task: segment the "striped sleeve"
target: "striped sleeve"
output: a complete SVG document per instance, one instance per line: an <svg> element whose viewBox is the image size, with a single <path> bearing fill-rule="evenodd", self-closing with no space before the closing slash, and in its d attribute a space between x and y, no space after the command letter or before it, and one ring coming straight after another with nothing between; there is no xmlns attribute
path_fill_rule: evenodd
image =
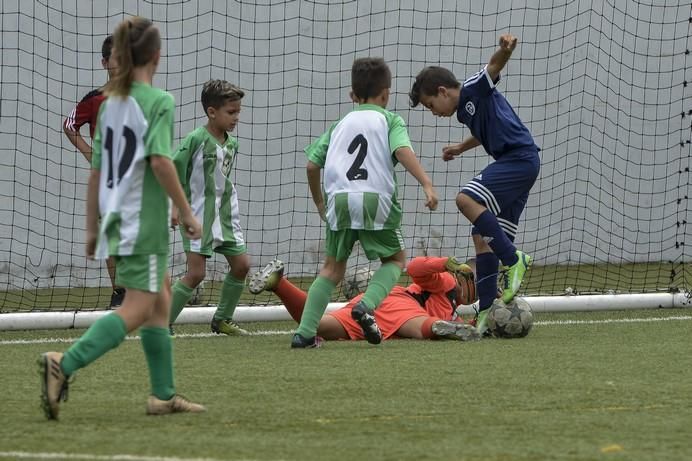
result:
<svg viewBox="0 0 692 461"><path fill-rule="evenodd" d="M497 81L495 82L491 79L486 67L464 81L463 88L464 86L464 92L478 96L485 96L491 93L495 88ZM499 81L499 75L497 80Z"/></svg>
<svg viewBox="0 0 692 461"><path fill-rule="evenodd" d="M64 121L64 127L73 132L78 132L82 126L90 121L91 113L91 99L83 99L71 111Z"/></svg>

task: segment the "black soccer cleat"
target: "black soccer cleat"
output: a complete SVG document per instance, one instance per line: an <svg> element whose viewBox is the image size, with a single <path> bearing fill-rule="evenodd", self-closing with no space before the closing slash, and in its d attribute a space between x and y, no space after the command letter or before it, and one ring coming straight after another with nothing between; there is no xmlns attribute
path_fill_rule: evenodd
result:
<svg viewBox="0 0 692 461"><path fill-rule="evenodd" d="M126 292L125 288L118 287L114 289L111 296L109 308L115 308L121 306Z"/></svg>
<svg viewBox="0 0 692 461"><path fill-rule="evenodd" d="M351 316L359 325L361 328L367 341L371 344L379 344L382 340L382 335L373 314L361 300L352 309Z"/></svg>
<svg viewBox="0 0 692 461"><path fill-rule="evenodd" d="M293 336L291 344L291 348L295 349L300 348L317 348L322 347L323 338L316 336L310 338L306 338L301 335L297 333Z"/></svg>

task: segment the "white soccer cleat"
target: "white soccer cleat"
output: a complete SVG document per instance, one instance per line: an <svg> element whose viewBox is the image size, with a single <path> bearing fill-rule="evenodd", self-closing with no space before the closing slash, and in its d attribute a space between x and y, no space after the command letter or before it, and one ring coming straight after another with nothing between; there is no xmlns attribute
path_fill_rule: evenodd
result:
<svg viewBox="0 0 692 461"><path fill-rule="evenodd" d="M248 282L248 290L254 294L258 294L265 290L272 291L275 289L284 272L284 263L278 259L274 259L261 270L251 276Z"/></svg>
<svg viewBox="0 0 692 461"><path fill-rule="evenodd" d="M199 413L204 412L207 410L203 405L192 402L180 395L176 394L169 400L162 400L152 395L149 396L147 403L146 415L163 415L175 413Z"/></svg>
<svg viewBox="0 0 692 461"><path fill-rule="evenodd" d="M481 335L475 327L469 324L442 320L438 320L433 323L431 327L432 332L439 338L466 341L472 341L481 339Z"/></svg>

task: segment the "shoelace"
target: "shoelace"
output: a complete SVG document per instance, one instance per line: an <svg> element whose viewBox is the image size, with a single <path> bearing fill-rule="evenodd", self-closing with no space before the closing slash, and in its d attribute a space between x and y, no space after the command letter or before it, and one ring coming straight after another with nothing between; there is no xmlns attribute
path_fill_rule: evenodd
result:
<svg viewBox="0 0 692 461"><path fill-rule="evenodd" d="M73 383L76 377L72 376L67 376L61 387L61 389L57 400L60 401L66 401L68 400L69 390L69 385Z"/></svg>
<svg viewBox="0 0 692 461"><path fill-rule="evenodd" d="M508 271L507 270L503 270L500 275L502 279L502 285L505 289L509 288L509 278L507 275Z"/></svg>
<svg viewBox="0 0 692 461"><path fill-rule="evenodd" d="M176 394L172 397L173 401L173 407L176 409L184 409L188 408L193 405L192 404L191 400L184 396L180 394Z"/></svg>

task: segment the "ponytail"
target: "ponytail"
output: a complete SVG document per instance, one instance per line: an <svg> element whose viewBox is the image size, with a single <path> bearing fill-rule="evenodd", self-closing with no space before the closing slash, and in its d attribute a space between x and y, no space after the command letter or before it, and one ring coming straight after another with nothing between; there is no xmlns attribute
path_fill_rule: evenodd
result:
<svg viewBox="0 0 692 461"><path fill-rule="evenodd" d="M146 65L153 59L161 47L161 40L158 30L150 20L140 17L135 17L122 22L117 26L113 36L113 55L117 63L117 70L115 74L108 82L105 87L105 95L111 96L125 97L129 95L134 76L133 74L134 68Z"/></svg>

